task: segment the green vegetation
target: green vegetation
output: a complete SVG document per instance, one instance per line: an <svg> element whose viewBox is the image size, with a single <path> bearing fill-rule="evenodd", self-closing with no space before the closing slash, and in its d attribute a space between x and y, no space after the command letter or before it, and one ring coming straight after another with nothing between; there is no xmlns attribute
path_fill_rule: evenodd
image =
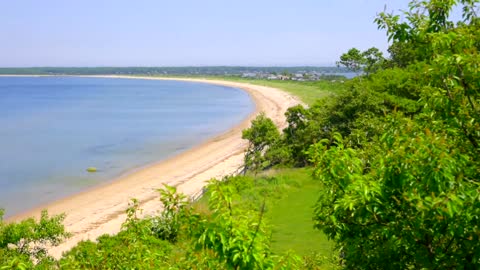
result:
<svg viewBox="0 0 480 270"><path fill-rule="evenodd" d="M350 49L347 53L341 55L340 59L337 63L338 66L343 66L348 69L356 73L364 71L367 75L380 69L384 66L385 59L382 52L377 48L373 47L363 52L361 52L355 48Z"/></svg>
<svg viewBox="0 0 480 270"><path fill-rule="evenodd" d="M221 77L220 79L239 82L249 83L257 85L272 87L280 89L300 98L304 102L309 105L314 104L317 100L342 91L345 87L344 81L347 79L343 78L331 80L307 81L284 81L274 80L252 79L233 77ZM216 78L212 77L212 79L218 79L220 78Z"/></svg>
<svg viewBox="0 0 480 270"><path fill-rule="evenodd" d="M307 109L297 106L288 111L289 126L278 140L268 145L262 155L278 147L290 154L291 159L277 164L313 165L315 177L320 180L321 191L315 210L315 225L336 242L346 268L443 269L476 268L480 265L479 228L480 223L479 154L480 131L479 114L479 75L480 22L474 13L476 1L462 1L465 21L455 24L447 19L455 1L412 1L410 11L405 14L407 22L401 22L398 16L381 13L376 21L380 27L386 29L395 46L396 55L411 55L376 62L376 71L347 83L348 90L323 100ZM348 54L351 59L364 63L358 50L351 50Z"/></svg>
<svg viewBox="0 0 480 270"><path fill-rule="evenodd" d="M242 139L248 140L249 144L245 152L244 163L244 173L248 170L255 172L263 170L269 167L271 164L268 153L263 154L266 150L267 146L272 144L279 139L280 133L272 120L267 117L262 112L257 118L252 121L252 126L249 128L242 131ZM271 147L268 149L277 149L272 147Z"/></svg>
<svg viewBox="0 0 480 270"><path fill-rule="evenodd" d="M98 243L82 242L58 262L41 256L37 268L114 269L118 268L193 269L308 269L331 268L362 269L478 269L480 265L480 67L480 22L476 14L478 0L447 1L443 0L411 1L409 11L403 13L404 18L393 14L380 13L376 20L379 27L385 29L392 44L389 58L377 57L375 48L364 53L351 49L342 61L356 60L359 65L375 67L362 76L344 83L342 88L310 104L308 108L296 106L286 111L288 126L279 134L265 115L260 115L242 135L251 143L246 155L246 175L211 181L203 198L192 204L170 186L159 192L166 211L159 216L140 220L136 216L138 205L134 200L122 232L116 236L102 236ZM6 225L0 222L0 250L6 269L34 267L29 257L36 254L17 247L29 247L24 241L35 242L54 239L65 234L58 225L61 218L41 222L49 234L35 234L36 223ZM448 20L454 4L459 4L463 14L463 21L455 23ZM288 90L301 92L299 84L293 83ZM271 85L284 82L253 82Z"/></svg>
<svg viewBox="0 0 480 270"><path fill-rule="evenodd" d="M333 243L329 241L324 234L319 231L314 230L312 223L312 218L313 208L318 198L320 190L317 181L311 177L312 171L309 169L302 168L298 169L281 169L269 170L261 173L254 177L251 176L231 178L222 184L231 185L235 187L235 192L239 194L242 198L240 204L253 210L258 209L261 204L266 201L265 214L268 225L272 228L271 241L271 246L273 254L284 254L290 250L301 256L307 256L314 252L318 253L322 256L326 257L330 256L333 250ZM206 209L208 201L209 193L206 193L202 200L195 203L195 207L199 209Z"/></svg>
<svg viewBox="0 0 480 270"><path fill-rule="evenodd" d="M379 27L387 29L394 54L391 59L371 58L374 70L345 84L347 90L320 100L307 109L300 106L290 108L286 115L289 125L276 140L270 142L257 154L272 166L312 166L321 190L314 214L315 226L335 241L346 268L391 269L477 269L480 264L480 191L479 186L480 164L478 159L480 152L480 65L479 51L480 45L480 22L475 12L478 1L462 1L463 21L456 24L447 20L455 1L413 1L403 21L397 15L380 13L377 20ZM340 60L353 66L369 64L366 54L351 50ZM268 153L282 153L278 157Z"/></svg>
<svg viewBox="0 0 480 270"><path fill-rule="evenodd" d="M65 231L62 223L64 215L49 217L47 212L43 211L40 220L36 221L32 218L24 220L18 223L12 223L6 224L3 220L4 211L0 208L0 269L27 269L35 267L32 260L35 260L39 269L51 264L53 260L46 253L48 246L54 246L59 244L64 238L70 236Z"/></svg>
<svg viewBox="0 0 480 270"><path fill-rule="evenodd" d="M301 256L296 259L304 266L297 269L315 269L320 266L330 268L334 266L330 261L335 261L335 254L333 254L333 244L321 231L315 231L312 225L312 212L320 191L317 181L311 178L312 170L304 168L300 169L278 169L265 171L254 177L250 176L228 178L222 182L222 185L232 186L235 192L240 198L237 204L254 211L265 211L265 219L270 232L270 246L272 254L277 256L287 254ZM196 207L203 210L210 193L206 193L203 199L196 203Z"/></svg>
<svg viewBox="0 0 480 270"><path fill-rule="evenodd" d="M268 171L267 174L272 174L281 181L290 181L295 180L294 188L289 189L282 198L270 206L266 214L270 221L272 228L272 249L274 253L281 254L290 250L295 251L298 255L305 256L315 252L325 257L331 256L333 251L333 243L329 241L323 233L314 229L312 225L312 216L313 208L318 198L321 191L317 181L311 178L311 170L307 169L284 169L277 171Z"/></svg>

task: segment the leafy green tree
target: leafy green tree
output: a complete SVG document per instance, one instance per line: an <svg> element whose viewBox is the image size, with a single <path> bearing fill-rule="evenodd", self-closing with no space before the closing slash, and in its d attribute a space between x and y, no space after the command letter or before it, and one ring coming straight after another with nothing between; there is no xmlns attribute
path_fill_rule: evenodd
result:
<svg viewBox="0 0 480 270"><path fill-rule="evenodd" d="M10 267L7 269L25 269L33 267L33 260L40 265L49 265L52 260L47 253L47 246L56 246L65 238L69 236L62 223L65 216L61 215L50 217L46 211L42 211L40 220L37 221L32 218L26 219L19 222L5 223L3 220L3 209L0 209L0 265L4 265Z"/></svg>
<svg viewBox="0 0 480 270"><path fill-rule="evenodd" d="M355 87L369 88L376 93L381 89L388 90L383 97L385 108L396 106L384 113L381 136L371 139L370 143L351 147L351 139L340 133L333 133L333 139L325 139L311 147L309 153L315 168L315 175L320 181L325 190L320 197L315 209L315 226L321 229L337 242L344 258L346 268L374 269L477 269L480 265L480 233L479 152L480 130L478 105L480 101L479 68L479 23L476 17L476 6L480 1L458 1L432 0L428 1L412 1L403 21L397 15L381 13L377 20L381 28L385 28L391 41L404 45L413 50L413 60L404 61L406 68L378 72L365 81L354 82ZM399 81L394 81L390 86L381 78L398 72L416 80L417 87L407 87ZM349 105L339 110L342 114L353 116L356 127L351 134L365 134L367 125L358 125L365 114L347 114ZM464 22L456 23L447 20L455 4L461 4ZM359 102L354 108L366 106L368 101L354 99L348 103ZM408 101L417 99L417 106ZM404 101L398 102L400 97L408 98ZM416 69L419 76L412 75Z"/></svg>
<svg viewBox="0 0 480 270"><path fill-rule="evenodd" d="M337 66L343 66L352 71L356 73L360 72L363 68L365 60L362 54L359 50L355 48L351 48L348 52L341 55L340 59L341 60L337 62Z"/></svg>
<svg viewBox="0 0 480 270"><path fill-rule="evenodd" d="M372 47L363 52L355 48L350 49L347 53L342 54L340 57L340 61L337 62L337 66L343 66L352 71L356 73L363 71L368 75L382 68L385 60L382 52L378 48Z"/></svg>
<svg viewBox="0 0 480 270"><path fill-rule="evenodd" d="M401 42L394 42L389 46L388 51L390 55L389 59L385 60L385 66L389 68L397 67L404 68L410 65L415 63L417 61L418 57L413 43Z"/></svg>
<svg viewBox="0 0 480 270"><path fill-rule="evenodd" d="M430 1L411 1L410 6L410 12L406 12L406 22L400 22L400 16L391 14L380 13L376 21L380 28L386 29L390 40L397 42L404 42L414 44L419 52L423 53L426 66L425 76L429 79L429 88L424 92L423 99L431 110L432 115L440 117L455 127L463 130L463 135L469 140L473 147L478 149L480 138L478 134L479 105L479 69L478 65L479 57L480 39L478 33L480 29L480 23L476 13L479 1L475 0L448 1L442 0L432 0ZM463 21L455 24L447 19L456 4L461 4Z"/></svg>
<svg viewBox="0 0 480 270"><path fill-rule="evenodd" d="M413 116L418 113L421 107L417 101L420 96L420 72L416 69L408 70L404 69L395 68L382 70L371 75L368 80L354 80L346 83L346 91L340 91L336 94L319 100L307 109L300 105L289 108L285 114L288 125L278 140L270 146L262 157L265 161L265 164L291 166L308 166L310 162L306 153L311 145L323 139L330 139L333 132L338 132L348 140L348 145L356 147L364 146L383 133L384 115L394 111L400 111L409 116Z"/></svg>
<svg viewBox="0 0 480 270"><path fill-rule="evenodd" d="M245 163L244 172L250 170L256 172L265 168L269 166L269 162L265 159L264 155L266 150L274 144L280 138L280 134L277 128L273 122L270 118L266 117L264 113L262 113L253 120L250 128L243 130L242 134L242 138L249 141L248 147L245 154Z"/></svg>
<svg viewBox="0 0 480 270"><path fill-rule="evenodd" d="M365 64L363 69L367 75L373 73L378 70L382 68L384 63L385 59L383 56L383 53L377 48L373 47L368 49L362 53L363 60Z"/></svg>
<svg viewBox="0 0 480 270"><path fill-rule="evenodd" d="M351 268L392 269L418 268L431 269L435 268L456 269L463 267L471 268L480 263L480 248L475 244L479 241L478 226L480 222L480 196L478 192L478 165L471 161L468 156L446 144L444 135L434 134L411 124L399 123L395 123L382 140L381 154L376 156L369 165L363 151L346 147L338 134L334 146L329 146L329 141L324 141L312 147L311 151L312 161L316 166L315 176L321 180L326 192L320 197L315 210L316 227L321 229L338 242L344 255L346 265ZM415 138L409 137L413 133Z"/></svg>
<svg viewBox="0 0 480 270"><path fill-rule="evenodd" d="M309 122L309 110L305 108L301 105L297 105L288 109L285 114L288 126L283 130L284 143L289 149L291 158L295 161L293 165L301 166L305 166L308 162L303 153L305 148L305 144L309 140L305 136L305 131Z"/></svg>

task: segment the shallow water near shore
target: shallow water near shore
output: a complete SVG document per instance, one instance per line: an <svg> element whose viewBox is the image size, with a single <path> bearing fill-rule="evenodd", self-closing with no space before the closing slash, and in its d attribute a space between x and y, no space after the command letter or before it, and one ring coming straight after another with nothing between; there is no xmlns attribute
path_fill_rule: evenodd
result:
<svg viewBox="0 0 480 270"><path fill-rule="evenodd" d="M238 89L214 85L188 82L103 78L57 77L0 77L0 155L0 207L6 209L6 215L10 216L106 182L136 168L173 156L233 127L247 117L255 108L247 93ZM99 172L92 173L86 172L89 167L96 167Z"/></svg>

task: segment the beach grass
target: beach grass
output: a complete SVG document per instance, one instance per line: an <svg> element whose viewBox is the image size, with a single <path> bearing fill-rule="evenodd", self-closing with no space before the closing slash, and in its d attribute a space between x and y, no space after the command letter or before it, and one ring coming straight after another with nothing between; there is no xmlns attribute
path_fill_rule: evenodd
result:
<svg viewBox="0 0 480 270"><path fill-rule="evenodd" d="M343 82L339 81L317 80L319 81L292 81L288 80L284 81L280 80L251 79L233 77L221 77L222 80L234 81L238 82L249 83L262 86L266 86L280 89L285 91L299 98L308 105L311 105L317 100L340 91L345 88L345 84Z"/></svg>

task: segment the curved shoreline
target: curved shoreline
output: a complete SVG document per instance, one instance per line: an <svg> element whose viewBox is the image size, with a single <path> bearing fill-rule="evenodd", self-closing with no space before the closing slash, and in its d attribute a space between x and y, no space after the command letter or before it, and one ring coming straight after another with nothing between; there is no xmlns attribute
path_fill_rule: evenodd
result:
<svg viewBox="0 0 480 270"><path fill-rule="evenodd" d="M50 249L50 254L58 258L64 251L68 250L81 240L94 240L99 236L106 233L111 234L117 233L126 217L125 211L131 198L137 198L144 215L152 215L158 212L162 207L156 190L166 184L177 186L179 191L193 197L201 193L203 187L209 179L222 177L233 173L243 164L243 152L246 147L246 141L241 139L241 132L250 125L251 120L259 113L263 112L274 121L280 129L286 125L284 114L287 108L300 103L298 99L280 90L273 88L242 83L216 80L128 76L115 76L83 76L88 77L165 80L171 80L214 84L237 88L245 91L249 94L255 105L255 110L243 121L231 129L179 154L165 160L140 168L107 183L19 215L14 216L8 219L14 221L33 216L38 217L42 209L48 209L50 215L63 213L67 215L64 223L67 231L71 232L72 236L59 246Z"/></svg>

